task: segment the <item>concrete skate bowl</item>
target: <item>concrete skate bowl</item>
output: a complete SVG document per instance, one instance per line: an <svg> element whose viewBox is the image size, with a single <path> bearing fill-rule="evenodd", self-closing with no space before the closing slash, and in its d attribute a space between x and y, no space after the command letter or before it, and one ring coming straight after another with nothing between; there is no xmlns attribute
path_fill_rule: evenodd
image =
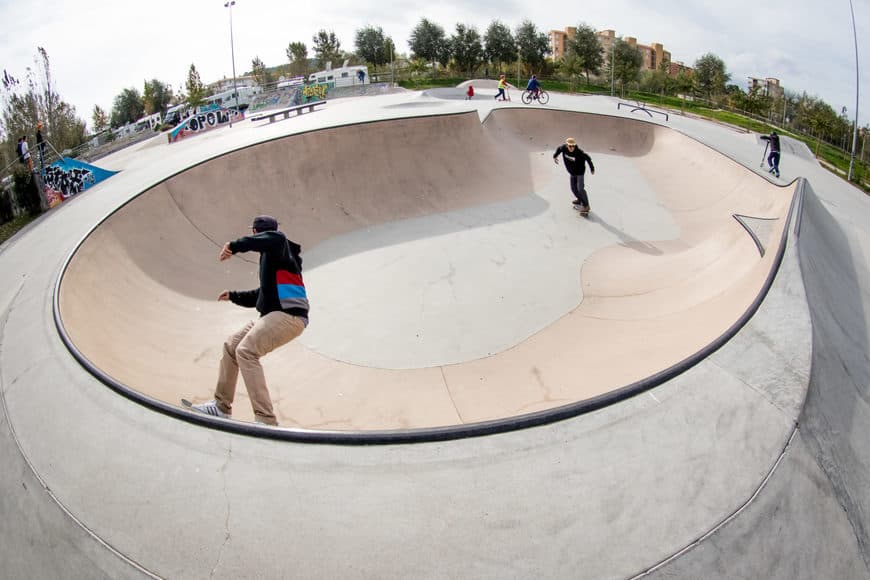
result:
<svg viewBox="0 0 870 580"><path fill-rule="evenodd" d="M55 319L69 349L94 375L122 394L159 411L213 427L283 439L359 443L438 440L510 430L574 416L642 392L693 366L734 334L758 306L780 261L795 184L779 188L702 144L666 127L626 118L549 110L499 109L481 123L476 112L406 118L316 130L247 147L198 164L141 193L98 224L71 256L55 292ZM223 242L248 234L251 216L263 213L279 216L282 230L302 245L312 311L311 324L302 337L262 359L281 428L256 427L240 380L232 422L183 411L176 405L181 397L199 401L211 398L224 339L256 314L215 300L220 290L256 288L256 255L240 255L220 264L216 257ZM586 221L570 208L566 172L553 164L552 150L571 133L597 163L593 215ZM650 210L636 208L641 189Z"/></svg>

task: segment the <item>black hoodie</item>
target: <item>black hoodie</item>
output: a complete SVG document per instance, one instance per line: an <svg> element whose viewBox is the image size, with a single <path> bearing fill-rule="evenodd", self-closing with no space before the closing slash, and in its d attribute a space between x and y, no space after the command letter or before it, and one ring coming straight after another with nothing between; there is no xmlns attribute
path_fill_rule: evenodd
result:
<svg viewBox="0 0 870 580"><path fill-rule="evenodd" d="M566 170L572 175L585 175L585 164L588 163L591 170L594 174L594 166L591 157L575 145L573 153L568 149L567 145L563 144L558 147L553 155L554 160L561 154L563 157Z"/></svg>
<svg viewBox="0 0 870 580"><path fill-rule="evenodd" d="M232 302L242 307L256 307L262 316L274 311L282 311L288 314L308 319L309 305L302 277L302 267L301 246L287 239L281 231L264 231L250 236L246 236L229 243L230 250L233 254L252 251L260 253L259 266L260 287L249 291L231 291L228 296Z"/></svg>

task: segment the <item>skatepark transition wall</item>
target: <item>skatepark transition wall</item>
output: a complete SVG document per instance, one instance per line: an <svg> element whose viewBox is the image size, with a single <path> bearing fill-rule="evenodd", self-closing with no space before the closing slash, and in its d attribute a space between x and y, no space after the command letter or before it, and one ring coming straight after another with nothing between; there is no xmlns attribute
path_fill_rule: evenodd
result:
<svg viewBox="0 0 870 580"><path fill-rule="evenodd" d="M132 389L172 405L180 397L205 396L214 376L215 355L208 351L239 324L213 305L217 289L255 287L255 265L248 256L217 269L210 259L224 241L245 233L251 216L265 212L285 217L281 226L309 250L332 238L375 226L520 198L543 188L553 171L552 153L565 125L579 127L578 139L592 155L622 158L644 177L680 225L680 238L609 245L576 264L584 280L580 305L501 353L420 368L392 369L291 343L286 367L276 361L269 371L278 398L295 411L296 426L308 428L369 429L423 428L498 419L590 398L652 376L702 350L738 320L757 297L775 262L776 252L759 253L759 246L778 247L795 186L779 188L698 142L667 128L622 118L566 112L498 111L481 124L475 113L421 117L318 130L249 147L198 165L146 191L106 219L78 249L62 279L59 302L62 322L77 349L97 367ZM350 386L333 404L317 398L324 375ZM757 243L733 217L735 212L771 223ZM569 344L585 344L588 357L583 381L576 380ZM563 387L542 397L530 376L537 371ZM413 395L413 388L431 384L432 397ZM396 396L382 385L401 382L404 396ZM376 401L378 412L366 418L359 412ZM632 364L620 364L626 350L633 353ZM318 409L307 420L298 409ZM353 167L344 161L357 151ZM203 392L188 390L202 384Z"/></svg>
<svg viewBox="0 0 870 580"><path fill-rule="evenodd" d="M799 261L799 268L787 269L777 274L787 293L801 285L812 320L812 367L807 394L791 438L786 439L781 459L746 508L644 575L650 578L869 578L870 562L866 522L870 501L870 453L865 443L870 423L868 313L865 306L870 298L870 271L859 231L843 229L810 187L804 188L797 223L789 234L788 262ZM52 462L41 433L54 431L46 425L15 423L40 401L28 393L27 381L41 379L36 369L15 384L2 383L3 407L0 416L0 457L4 466L0 473L0 560L4 576L37 578L66 577L112 578L179 577L212 574L223 577L240 577L256 569L258 564L275 572L267 558L251 563L246 540L265 542L291 527L298 531L306 520L285 520L273 528L261 521L247 534L240 528L247 505L242 506L239 491L249 498L251 489L263 483L232 475L234 471L245 472L263 467L264 457L276 462L280 444L256 446L256 460L231 455L214 434L189 434L184 444L210 450L219 466L200 477L180 473L179 464L167 468L166 457L190 461L190 454L172 455L178 441L163 441L166 450L142 449L141 457L93 458L106 446L81 447L81 456ZM172 232L203 228L203 235L214 239L198 248L204 253L213 253L217 243L247 227L250 213L259 207L239 200L238 223L213 223L211 231L199 222L200 215L186 212L190 206L207 208L208 202L172 198L170 192L144 195L129 205L143 204L143 216L157 215L161 219L136 227L135 215L123 216L125 209L106 220L106 230L97 229L89 240L110 240L112 219L130 226L131 237L145 244L166 236L157 246L164 250L178 239L169 237ZM212 300L209 285L195 279L181 287L166 287L173 276L158 265L149 266L148 253L128 246L122 267L143 270L136 278L148 286L130 298L162 301L161 294L171 292L173 301L201 295ZM88 471L95 466L136 472L143 460L149 473L126 498L123 493L107 494L108 505L102 505L102 498L88 498L89 478L111 478L111 471ZM42 297L17 296L1 312L0 340L7 360L18 352L6 331L32 302ZM262 505L272 507L288 489L304 489L303 480L314 463L312 454L279 480L268 479L276 493ZM100 415L91 415L95 422L114 425L113 414L121 414L117 402L95 401L92 394L83 393L87 403L100 407ZM230 514L209 505L201 512L190 500L198 493L207 498L224 497L235 509L230 539ZM614 548L609 574L618 563L634 564L642 554L631 551L627 533ZM113 325L141 324L137 314L115 296L107 304L115 309ZM409 473L410 466L398 462L402 482L391 489L390 499L403 508L401 489L417 482ZM669 528L692 514L661 514L661 521L640 522L666 536ZM361 461L365 470L352 471L356 464L336 462L360 480L384 469L367 457ZM562 533L585 524L570 519L578 513L575 505L563 505L558 520ZM554 567L584 547L573 543L546 553ZM616 452L602 468L602 475L627 463L641 464L643 456L623 456ZM344 508L354 513L366 512L361 506L332 503L332 516L314 524L321 533ZM102 435L121 441L154 424L140 418L141 423ZM197 260L168 254L163 259L191 270L191 278L199 272L208 277L207 267L197 270ZM504 571L505 561L518 567L527 563L512 553L487 552ZM401 562L390 552L374 552L381 568L401 569ZM151 526L150 513L167 508L177 519ZM539 530L533 518L517 518L494 522ZM192 534L205 536L199 545L220 548L182 551ZM90 282L105 291L122 272L107 272L102 280ZM329 558L314 550L309 552L323 570L342 558ZM462 571L493 572L484 556ZM727 408L721 418L721 430L742 419ZM49 421L62 424L79 419L67 409ZM443 534L422 525L427 541L437 540L443 549ZM154 381L162 380L161 360L150 360ZM463 483L464 492L485 486L481 477ZM249 280L251 263L246 271L227 273L242 283ZM291 542L281 538L288 553L296 542L309 545L303 533ZM594 511L619 511L623 505L595 504ZM314 475L318 482L336 482L335 472ZM208 527L197 517L208 517L214 511L221 520ZM699 431L704 427L690 422L677 425L677 429ZM530 457L543 451L530 442L523 449ZM452 529L450 534L467 543L486 543L485 535L469 542ZM410 527L399 530L410 542L416 538ZM684 500L704 502L707 496L700 492ZM224 185L219 178L207 182L218 192ZM607 530L589 530L589 543ZM329 550L346 548L340 535ZM450 488L447 478L435 477L430 481ZM529 535L524 541L550 539L550 535ZM428 459L435 470L446 468L434 457ZM173 545L181 556L168 549L154 549L154 545ZM660 537L647 536L645 547L658 543ZM500 529L491 524L487 534L500 537ZM371 569L360 566L351 570L361 576ZM562 476L570 476L567 452ZM312 494L312 503L324 502L324 495ZM506 502L513 508L522 504L519 497ZM181 330L171 332L166 340L180 338ZM517 495L533 495L535 489L521 489ZM183 234L181 239L195 244L194 235ZM334 450L326 447L319 451L330 458ZM299 558L291 563L301 567L310 564ZM349 223L355 219L340 209L335 215L343 214ZM171 485L180 481L191 484L185 489ZM444 551L431 554L433 561L444 557ZM581 437L592 437L597 431L589 428ZM534 170L519 179L535 180ZM693 392L706 391L709 385L697 385ZM434 455L447 453L443 447L435 446ZM700 467L705 458L698 456L691 459ZM591 568L597 564L592 557L583 563ZM69 427L73 440L79 436L79 430ZM331 488L321 483L320 493L326 494ZM617 448L617 440L606 440L607 445ZM511 446L502 439L498 444L508 450ZM471 455L463 459L470 464L477 460ZM620 499L630 504L634 499L628 495ZM625 417L616 416L615 422L625 424ZM574 567L573 574L583 574L583 568ZM155 189L170 188L169 180ZM322 534L315 534L314 542L322 542ZM364 535L379 536L374 528ZM405 211L419 211L415 203ZM339 487L338 492L360 491ZM31 438L28 429L41 432ZM287 562L278 562L285 574ZM232 442L243 448L246 440ZM443 503L438 513L451 508ZM771 345L788 351L788 345ZM556 536L555 527L544 530ZM653 562L639 558L646 567ZM123 239L120 229L112 234ZM155 433L158 440L169 434ZM740 469L739 461L728 468ZM690 509L702 510L697 502ZM257 531L268 537L255 538ZM687 398L684 390L676 398ZM591 454L583 462L596 460ZM437 484L428 491L438 493ZM161 204L169 209L160 214ZM351 222L346 227L363 227ZM354 538L363 544L367 538Z"/></svg>

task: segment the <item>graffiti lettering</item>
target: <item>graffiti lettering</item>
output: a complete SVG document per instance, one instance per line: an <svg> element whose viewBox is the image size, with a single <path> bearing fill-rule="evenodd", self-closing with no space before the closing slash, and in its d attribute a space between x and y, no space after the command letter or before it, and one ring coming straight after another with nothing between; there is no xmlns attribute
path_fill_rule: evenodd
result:
<svg viewBox="0 0 870 580"><path fill-rule="evenodd" d="M231 121L239 121L245 118L244 113L233 109L218 109L191 116L169 133L169 141L173 142L193 134L198 133L212 129L217 126L227 124Z"/></svg>
<svg viewBox="0 0 870 580"><path fill-rule="evenodd" d="M63 158L48 166L41 172L45 194L50 207L54 207L70 196L75 195L112 176L115 172L106 170L94 165L70 158Z"/></svg>
<svg viewBox="0 0 870 580"><path fill-rule="evenodd" d="M45 169L44 176L44 182L45 186L61 193L64 198L77 194L96 182L93 172L87 169L73 168L66 170L56 166L50 166Z"/></svg>
<svg viewBox="0 0 870 580"><path fill-rule="evenodd" d="M305 86L303 89L303 95L308 101L312 98L323 99L325 98L328 91L328 85L324 83L325 84L317 84Z"/></svg>

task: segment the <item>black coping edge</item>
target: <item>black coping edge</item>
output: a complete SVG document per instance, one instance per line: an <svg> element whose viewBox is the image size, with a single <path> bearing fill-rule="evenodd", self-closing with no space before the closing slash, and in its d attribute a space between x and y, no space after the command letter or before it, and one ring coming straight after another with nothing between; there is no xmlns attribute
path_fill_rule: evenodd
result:
<svg viewBox="0 0 870 580"><path fill-rule="evenodd" d="M438 442L498 434L540 426L572 418L604 408L643 393L687 371L710 356L738 333L752 318L769 292L781 265L787 244L788 233L796 204L801 203L806 182L805 178L797 178L798 184L794 194L774 261L764 284L752 304L727 330L708 345L676 364L641 380L598 396L550 409L506 418L451 426L411 429L357 431L321 430L275 427L214 417L185 409L145 395L123 384L101 370L78 350L66 331L60 315L59 294L63 277L80 245L106 219L156 184L149 187L112 211L95 225L77 244L65 261L56 281L52 299L53 318L61 340L76 360L93 376L117 393L154 411L191 423L231 433L262 438L295 442L340 445L377 445ZM463 112L428 116L464 115L469 112ZM342 126L335 126L315 130L336 129ZM234 151L223 152L219 157ZM191 168L189 167L166 179Z"/></svg>

